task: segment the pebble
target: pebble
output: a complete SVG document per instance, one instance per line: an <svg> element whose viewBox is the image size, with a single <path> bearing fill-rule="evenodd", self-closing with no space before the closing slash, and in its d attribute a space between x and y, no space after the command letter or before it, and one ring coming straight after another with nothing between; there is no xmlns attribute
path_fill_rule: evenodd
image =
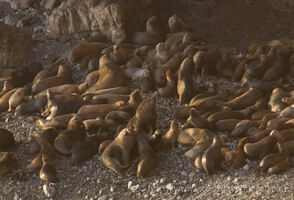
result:
<svg viewBox="0 0 294 200"><path fill-rule="evenodd" d="M166 185L166 189L170 191L173 190L174 186L170 183Z"/></svg>
<svg viewBox="0 0 294 200"><path fill-rule="evenodd" d="M250 169L249 165L247 164L243 166L243 169L247 171Z"/></svg>
<svg viewBox="0 0 294 200"><path fill-rule="evenodd" d="M138 187L139 189L139 184L135 185L134 185L130 187L130 190L133 192L137 191Z"/></svg>
<svg viewBox="0 0 294 200"><path fill-rule="evenodd" d="M233 182L236 183L238 183L239 179L238 178L234 178Z"/></svg>
<svg viewBox="0 0 294 200"><path fill-rule="evenodd" d="M100 200L107 200L107 195L102 195L104 196L101 196L97 199Z"/></svg>
<svg viewBox="0 0 294 200"><path fill-rule="evenodd" d="M54 186L52 185L44 184L43 187L43 191L46 196L50 198L55 196L56 192L56 190Z"/></svg>

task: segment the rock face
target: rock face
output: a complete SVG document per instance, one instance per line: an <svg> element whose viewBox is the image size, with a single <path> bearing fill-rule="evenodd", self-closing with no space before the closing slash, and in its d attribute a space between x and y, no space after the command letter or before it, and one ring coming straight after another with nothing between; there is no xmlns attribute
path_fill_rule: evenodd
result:
<svg viewBox="0 0 294 200"><path fill-rule="evenodd" d="M0 67L3 68L16 67L20 67L26 64L27 62L28 54L30 53L31 47L31 34L29 29L24 28L20 28L2 23L0 23Z"/></svg>
<svg viewBox="0 0 294 200"><path fill-rule="evenodd" d="M127 33L131 23L137 23L136 25L144 23L147 18L141 19L147 15L143 13L152 11L154 6L151 0L146 1L116 0L107 1L107 0L98 1L94 0L84 0L78 1L72 0L68 0L61 3L59 7L53 10L52 14L49 17L46 24L46 32L48 37L62 41L66 41L73 38L78 39L99 33L103 35L114 43L122 43L128 39ZM141 23L134 22L139 20L143 20ZM133 17L141 15L140 17Z"/></svg>

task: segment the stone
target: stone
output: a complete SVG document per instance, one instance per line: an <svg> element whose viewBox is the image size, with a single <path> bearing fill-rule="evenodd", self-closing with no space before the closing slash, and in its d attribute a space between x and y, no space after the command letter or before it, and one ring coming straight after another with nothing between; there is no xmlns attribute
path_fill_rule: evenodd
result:
<svg viewBox="0 0 294 200"><path fill-rule="evenodd" d="M22 9L32 7L36 5L39 5L41 1L42 0L11 0L11 3L10 4L11 8L16 9Z"/></svg>
<svg viewBox="0 0 294 200"><path fill-rule="evenodd" d="M170 183L166 185L166 189L170 191L174 189L174 186Z"/></svg>
<svg viewBox="0 0 294 200"><path fill-rule="evenodd" d="M19 67L23 66L27 64L29 54L31 50L31 33L29 29L27 28L20 28L2 23L0 21L0 68L10 68Z"/></svg>
<svg viewBox="0 0 294 200"><path fill-rule="evenodd" d="M55 185L45 184L43 186L43 191L46 196L50 198L55 196L56 192L56 190L54 186Z"/></svg>

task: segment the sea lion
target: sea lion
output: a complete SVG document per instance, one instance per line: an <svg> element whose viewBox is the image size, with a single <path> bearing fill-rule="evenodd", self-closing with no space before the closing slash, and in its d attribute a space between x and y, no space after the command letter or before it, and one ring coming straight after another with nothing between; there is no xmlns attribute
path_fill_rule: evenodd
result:
<svg viewBox="0 0 294 200"><path fill-rule="evenodd" d="M37 126L38 126L44 130L48 128L57 128L61 129L66 128L70 119L78 115L75 113L68 113L70 114L66 114L58 116L55 117L50 120L46 120L42 118L40 118L35 122Z"/></svg>
<svg viewBox="0 0 294 200"><path fill-rule="evenodd" d="M180 133L181 130L179 121L175 119L173 119L170 124L170 127L168 131L163 135L162 135L159 143L157 147L157 149L162 150L169 150L176 147L177 145L178 137Z"/></svg>
<svg viewBox="0 0 294 200"><path fill-rule="evenodd" d="M115 110L117 111L112 111L108 113L105 117L105 119L111 119L117 122L122 124L127 122L131 117L131 115L127 112L119 110Z"/></svg>
<svg viewBox="0 0 294 200"><path fill-rule="evenodd" d="M199 156L198 154L194 161L194 165L197 169L202 170L203 170L202 162L202 158L203 154L199 154Z"/></svg>
<svg viewBox="0 0 294 200"><path fill-rule="evenodd" d="M267 170L268 174L274 174L279 173L285 171L291 167L292 165L292 159L289 157L284 160L271 167Z"/></svg>
<svg viewBox="0 0 294 200"><path fill-rule="evenodd" d="M102 154L106 148L110 143L112 143L113 140L105 140L101 142L98 149L99 154L101 154L102 156Z"/></svg>
<svg viewBox="0 0 294 200"><path fill-rule="evenodd" d="M115 87L124 86L126 82L125 77L121 68L115 63L111 60L109 55L105 54L100 58L99 63L99 70L98 68L99 74L99 78L95 84L89 88L88 87L87 92L92 92L97 91L103 89L111 88Z"/></svg>
<svg viewBox="0 0 294 200"><path fill-rule="evenodd" d="M150 146L147 141L143 136L139 134L136 139L138 148L139 160L137 170L137 177L142 179L148 177L155 169L157 165L157 157L155 152Z"/></svg>
<svg viewBox="0 0 294 200"><path fill-rule="evenodd" d="M96 130L107 129L110 133L112 129L114 132L120 124L118 121L111 119L105 119L98 117L94 119L88 119L83 121L84 124L87 131L92 131Z"/></svg>
<svg viewBox="0 0 294 200"><path fill-rule="evenodd" d="M247 64L248 60L244 59L240 61L235 70L233 75L232 76L231 80L234 82L240 81L245 71L245 65Z"/></svg>
<svg viewBox="0 0 294 200"><path fill-rule="evenodd" d="M281 100L285 97L289 97L290 96L289 93L288 93L281 88L275 88L272 92L270 98L268 102L269 109L273 112L279 112L283 109L287 107L287 104Z"/></svg>
<svg viewBox="0 0 294 200"><path fill-rule="evenodd" d="M174 78L174 74L171 71L171 69L168 69L166 72L166 82L164 87L161 87L157 89L158 92L161 97L169 98L173 97L177 94L176 90L177 86L177 84Z"/></svg>
<svg viewBox="0 0 294 200"><path fill-rule="evenodd" d="M184 128L191 126L195 128L207 128L209 127L209 123L208 122L206 118L205 120L204 116L203 118L197 109L193 108L190 111L190 115L188 119L187 118L187 122L183 125L183 129Z"/></svg>
<svg viewBox="0 0 294 200"><path fill-rule="evenodd" d="M281 118L294 118L294 104L290 106L288 106L282 110L280 111L282 112L280 112L278 117Z"/></svg>
<svg viewBox="0 0 294 200"><path fill-rule="evenodd" d="M62 154L66 155L70 155L71 153L72 147L76 141L83 140L86 136L86 131L85 126L83 123L82 119L76 116L73 116L68 123L67 128L66 130L61 132L55 139L54 142L54 146L56 150Z"/></svg>
<svg viewBox="0 0 294 200"><path fill-rule="evenodd" d="M280 142L277 142L277 147L278 145L279 152L285 154L289 156L293 156L294 154L294 140L289 140L291 141L282 142L278 141Z"/></svg>
<svg viewBox="0 0 294 200"><path fill-rule="evenodd" d="M121 65L125 65L128 60L130 54L134 51L134 47L130 48L130 46L128 46L121 44L114 44L112 47L112 52L109 53L111 60L113 60L116 64Z"/></svg>
<svg viewBox="0 0 294 200"><path fill-rule="evenodd" d="M123 101L119 101L113 104L87 104L80 107L77 112L78 116L79 116L85 120L85 119L89 119L99 117L103 118L111 111L116 110L121 106L125 104Z"/></svg>
<svg viewBox="0 0 294 200"><path fill-rule="evenodd" d="M33 93L31 94L36 94L46 89L60 85L64 84L68 84L72 83L73 80L72 79L71 72L68 66L63 65L59 65L58 71L56 76L52 76L41 80L39 80L33 84L31 92Z"/></svg>
<svg viewBox="0 0 294 200"><path fill-rule="evenodd" d="M155 45L163 39L163 35L162 26L160 21L158 17L154 16L151 16L146 22L146 32L135 32L132 36L132 43L138 45L149 45L153 46Z"/></svg>
<svg viewBox="0 0 294 200"><path fill-rule="evenodd" d="M161 64L157 64L157 67L162 68L169 69L174 73L178 70L182 62L185 57L180 53L176 53L172 56L170 56L170 57L165 63Z"/></svg>
<svg viewBox="0 0 294 200"><path fill-rule="evenodd" d="M168 27L169 25L170 32L174 33L175 32L179 32L184 31L189 29L188 27L178 15L175 14L171 16L168 20Z"/></svg>
<svg viewBox="0 0 294 200"><path fill-rule="evenodd" d="M55 183L59 181L59 179L57 177L57 173L53 162L49 159L48 158L44 153L42 156L42 163L43 163L41 168L39 174L40 179L48 183Z"/></svg>
<svg viewBox="0 0 294 200"><path fill-rule="evenodd" d="M198 100L212 96L216 95L217 91L217 83L213 82L210 82L208 86L207 90L197 94L191 99L189 105L192 105L193 104Z"/></svg>
<svg viewBox="0 0 294 200"><path fill-rule="evenodd" d="M72 149L71 159L71 163L74 165L78 165L78 164L87 160L91 158L97 153L99 145L98 137L94 135L95 136L91 136L87 135L86 139L81 141L76 142L73 146Z"/></svg>
<svg viewBox="0 0 294 200"><path fill-rule="evenodd" d="M99 72L100 71L96 70L94 71L93 71L89 73L88 74L85 80L84 79L84 83L88 84L89 87L93 86L98 80L100 75L99 76Z"/></svg>
<svg viewBox="0 0 294 200"><path fill-rule="evenodd" d="M267 171L268 169L269 168L277 164L278 163L279 163L286 159L286 155L279 152L278 153L274 153L266 155L261 161L259 164L261 171Z"/></svg>
<svg viewBox="0 0 294 200"><path fill-rule="evenodd" d="M8 102L9 104L8 112L12 112L16 107L26 99L26 95L28 94L28 89L27 87L23 87L21 88L17 88L11 97L10 97Z"/></svg>
<svg viewBox="0 0 294 200"><path fill-rule="evenodd" d="M49 77L54 76L57 74L59 66L63 63L57 62L55 62L46 66L40 71L37 73L33 80L33 84L37 82L38 81L45 79Z"/></svg>
<svg viewBox="0 0 294 200"><path fill-rule="evenodd" d="M203 129L203 130L199 139L195 141L197 142L196 143L191 149L184 153L184 156L193 160L200 154L201 154L212 144L213 140L215 134L209 130Z"/></svg>
<svg viewBox="0 0 294 200"><path fill-rule="evenodd" d="M130 93L130 88L128 87L122 86L118 86L120 87L115 87L111 88L103 89L97 91L87 92L87 91L81 95L82 97L91 98L95 95L108 94L114 94L121 95L125 95Z"/></svg>
<svg viewBox="0 0 294 200"><path fill-rule="evenodd" d="M232 77L234 73L235 65L231 56L231 52L227 52L223 54L221 59L217 62L216 67L216 69L219 75L218 76L224 77L230 80L231 80Z"/></svg>
<svg viewBox="0 0 294 200"><path fill-rule="evenodd" d="M294 128L290 128L288 129L284 129L279 131L274 129L274 130L271 131L270 135L271 135L277 138L278 141L283 143L289 141L294 140Z"/></svg>
<svg viewBox="0 0 294 200"><path fill-rule="evenodd" d="M89 54L97 53L97 54L101 52L104 49L109 46L108 44L99 42L83 42L78 44L77 44L73 47L71 49L68 54L68 59L67 59L70 64L72 64L80 62L83 57Z"/></svg>
<svg viewBox="0 0 294 200"><path fill-rule="evenodd" d="M213 75L217 75L216 72L217 72L216 67L217 63L222 59L222 56L219 50L217 49L211 49L207 51L199 50L193 57L193 62L195 66L195 70L200 71L202 76Z"/></svg>
<svg viewBox="0 0 294 200"><path fill-rule="evenodd" d="M220 110L223 106L225 100L226 102L227 98L225 94L220 94L222 95L215 95L204 98L197 100L191 104L189 105L192 107L196 108L200 113L204 113L208 111L215 110Z"/></svg>
<svg viewBox="0 0 294 200"><path fill-rule="evenodd" d="M9 100L12 95L13 95L16 90L16 89L17 88L13 89L4 94L0 99L0 112L3 112L8 110L9 106Z"/></svg>
<svg viewBox="0 0 294 200"><path fill-rule="evenodd" d="M0 150L4 151L10 148L15 146L15 142L13 133L8 130L4 128L0 128Z"/></svg>
<svg viewBox="0 0 294 200"><path fill-rule="evenodd" d="M258 158L263 157L268 154L272 152L273 152L273 147L275 144L277 140L276 139L274 136L269 135L254 143L248 143L244 145L244 151L249 157L254 158Z"/></svg>
<svg viewBox="0 0 294 200"><path fill-rule="evenodd" d="M19 164L18 160L13 153L9 152L0 152L0 177L4 176L5 175L11 171L13 169L19 166Z"/></svg>
<svg viewBox="0 0 294 200"><path fill-rule="evenodd" d="M8 80L5 80L3 83L3 87L0 93L0 98L9 91L15 88Z"/></svg>
<svg viewBox="0 0 294 200"><path fill-rule="evenodd" d="M102 160L105 166L112 170L114 172L119 174L122 173L122 170L130 166L131 161L130 158L130 152L133 147L134 147L136 140L136 133L131 130L127 128L124 128L123 130L119 132L118 136L106 147L102 154Z"/></svg>
<svg viewBox="0 0 294 200"><path fill-rule="evenodd" d="M187 57L182 62L178 71L178 75L177 92L179 96L179 101L182 103L188 102L194 95L195 90L193 80L193 72L194 68L192 59L188 57Z"/></svg>
<svg viewBox="0 0 294 200"><path fill-rule="evenodd" d="M248 137L243 137L245 138L240 139L235 150L233 154L233 158L232 165L234 169L238 169L242 167L246 164L246 163L245 159L246 161L247 156L244 151L244 146L248 141Z"/></svg>
<svg viewBox="0 0 294 200"><path fill-rule="evenodd" d="M46 104L46 100L47 100L45 96L41 96L41 97L34 98L26 101L20 104L15 108L14 115L17 116L21 116L36 113L41 113Z"/></svg>
<svg viewBox="0 0 294 200"><path fill-rule="evenodd" d="M139 81L150 76L151 75L149 69L144 69L137 67L126 67L124 70L124 74L125 76L133 81Z"/></svg>
<svg viewBox="0 0 294 200"><path fill-rule="evenodd" d="M240 137L244 135L245 133L246 135L247 130L252 127L257 127L261 124L261 120L254 120L256 121L246 119L241 121L240 121L234 128L230 134L231 135L236 137Z"/></svg>
<svg viewBox="0 0 294 200"><path fill-rule="evenodd" d="M224 104L224 105L229 107L234 110L239 109L243 109L249 106L250 106L254 105L257 100L261 97L263 96L263 94L259 89L255 88L250 88L248 91L237 97L225 103Z"/></svg>
<svg viewBox="0 0 294 200"><path fill-rule="evenodd" d="M88 84L86 83L83 83L79 84L63 84L53 87L47 88L50 89L54 94L58 95L59 94L70 94L74 93L77 94L81 94L85 92L88 87ZM33 96L36 98L42 96L46 96L47 94L47 89L44 90Z"/></svg>
<svg viewBox="0 0 294 200"><path fill-rule="evenodd" d="M206 173L207 174L211 174L215 173L219 170L221 162L221 145L219 137L217 136L218 135L214 136L212 143L204 152L201 160L203 168Z"/></svg>
<svg viewBox="0 0 294 200"><path fill-rule="evenodd" d="M219 131L231 131L235 128L236 124L237 124L242 120L240 119L223 119L216 121L214 124L214 128Z"/></svg>

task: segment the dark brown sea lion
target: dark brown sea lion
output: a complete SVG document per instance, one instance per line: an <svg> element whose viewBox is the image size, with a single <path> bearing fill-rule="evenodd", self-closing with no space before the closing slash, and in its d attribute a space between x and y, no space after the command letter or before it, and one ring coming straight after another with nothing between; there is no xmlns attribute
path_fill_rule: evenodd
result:
<svg viewBox="0 0 294 200"><path fill-rule="evenodd" d="M84 139L86 136L86 132L85 127L81 118L74 116L76 117L71 118L69 122L66 130L61 132L55 139L54 144L55 149L62 154L66 155L70 155L72 150L72 146L77 142Z"/></svg>
<svg viewBox="0 0 294 200"><path fill-rule="evenodd" d="M237 124L242 120L240 119L221 119L223 120L219 120L215 122L214 127L216 130L221 131L231 131L235 128L236 124Z"/></svg>
<svg viewBox="0 0 294 200"><path fill-rule="evenodd" d="M248 143L244 145L244 151L249 157L254 158L258 158L263 157L268 154L274 151L273 147L276 143L277 140L276 139L274 136L269 135L258 141L254 143Z"/></svg>
<svg viewBox="0 0 294 200"><path fill-rule="evenodd" d="M115 139L115 140L110 143L105 149L102 154L102 160L105 166L107 167L116 173L122 173L122 170L130 166L131 162L130 157L130 152L133 147L134 147L136 140L136 135L133 131L126 128L121 131Z"/></svg>
<svg viewBox="0 0 294 200"><path fill-rule="evenodd" d="M166 83L164 87L161 87L157 89L158 92L160 96L167 98L174 97L177 93L177 89L176 91L177 86L174 76L174 75L169 68L166 72Z"/></svg>
<svg viewBox="0 0 294 200"><path fill-rule="evenodd" d="M0 152L0 177L4 176L5 175L11 171L13 169L19 166L19 164L18 160L13 153L9 152Z"/></svg>
<svg viewBox="0 0 294 200"><path fill-rule="evenodd" d="M34 98L26 101L20 104L15 108L14 115L17 116L21 116L36 113L41 113L44 108L46 104L46 100L47 100L45 96L41 96L41 97Z"/></svg>
<svg viewBox="0 0 294 200"><path fill-rule="evenodd" d="M175 14L171 16L168 20L168 25L171 33L172 32L179 32L184 31L190 28L188 28L188 27L178 15Z"/></svg>
<svg viewBox="0 0 294 200"><path fill-rule="evenodd" d="M261 171L267 171L268 169L269 168L277 164L278 163L279 163L286 159L287 157L286 155L279 152L280 153L275 153L269 154L264 157L259 164Z"/></svg>
<svg viewBox="0 0 294 200"><path fill-rule="evenodd" d="M284 160L271 167L267 170L268 174L274 174L279 173L285 171L291 167L293 163L292 159L289 157Z"/></svg>
<svg viewBox="0 0 294 200"><path fill-rule="evenodd" d="M72 64L80 62L83 57L89 54L97 53L97 54L99 53L105 48L109 46L108 44L99 42L83 42L81 43L80 43L71 48L71 49L68 55L68 62Z"/></svg>
<svg viewBox="0 0 294 200"><path fill-rule="evenodd" d="M269 109L273 112L278 112L285 108L287 105L286 103L281 100L285 97L289 97L290 96L289 93L288 93L281 88L276 88L272 91L269 102L268 103Z"/></svg>
<svg viewBox="0 0 294 200"><path fill-rule="evenodd" d="M198 100L208 97L216 95L217 91L217 83L210 82L207 90L197 94L191 99L189 105L192 105L193 104Z"/></svg>
<svg viewBox="0 0 294 200"><path fill-rule="evenodd" d="M70 119L78 115L75 113L68 113L70 114L66 114L55 117L50 120L46 120L42 118L40 118L35 122L37 126L38 126L44 130L48 128L55 128L62 129L66 128Z"/></svg>
<svg viewBox="0 0 294 200"><path fill-rule="evenodd" d="M17 88L15 92L13 94L9 99L9 105L8 112L12 112L16 107L26 99L26 95L28 94L28 89L27 87L23 87L21 88Z"/></svg>
<svg viewBox="0 0 294 200"><path fill-rule="evenodd" d="M142 179L143 178L147 178L155 169L157 165L157 157L155 152L150 146L147 141L143 136L139 134L137 137L137 144L138 148L139 160L137 170L137 177Z"/></svg>
<svg viewBox="0 0 294 200"><path fill-rule="evenodd" d="M193 72L194 68L192 59L188 57L186 58L185 58L181 64L179 69L178 72L178 73L177 92L179 96L179 101L183 103L186 102L190 101L193 96L194 96L195 90L193 80Z"/></svg>
<svg viewBox="0 0 294 200"><path fill-rule="evenodd" d="M290 140L290 141L283 142L279 142L277 143L279 151L280 152L285 154L289 156L293 156L294 154L294 140Z"/></svg>
<svg viewBox="0 0 294 200"><path fill-rule="evenodd" d="M208 75L217 75L216 72L217 72L216 67L217 63L222 59L222 56L219 50L217 49L210 49L212 50L205 51L201 50L196 53L193 57L193 61L196 68L196 70L201 72L201 75L207 76Z"/></svg>
<svg viewBox="0 0 294 200"><path fill-rule="evenodd" d="M202 165L204 170L207 174L211 174L215 173L219 170L221 162L221 143L219 138L216 134L216 136L214 136L212 143L204 152L201 161L202 161Z"/></svg>
<svg viewBox="0 0 294 200"><path fill-rule="evenodd" d="M190 115L188 119L187 118L187 122L183 125L183 128L191 126L195 128L208 128L210 124L208 122L206 118L205 120L204 116L203 118L197 109L193 108L190 111Z"/></svg>
<svg viewBox="0 0 294 200"><path fill-rule="evenodd" d="M44 153L42 156L42 163L43 163L39 173L40 179L46 182L47 183L55 183L59 181L58 177L57 179L57 174L53 161L51 161Z"/></svg>

